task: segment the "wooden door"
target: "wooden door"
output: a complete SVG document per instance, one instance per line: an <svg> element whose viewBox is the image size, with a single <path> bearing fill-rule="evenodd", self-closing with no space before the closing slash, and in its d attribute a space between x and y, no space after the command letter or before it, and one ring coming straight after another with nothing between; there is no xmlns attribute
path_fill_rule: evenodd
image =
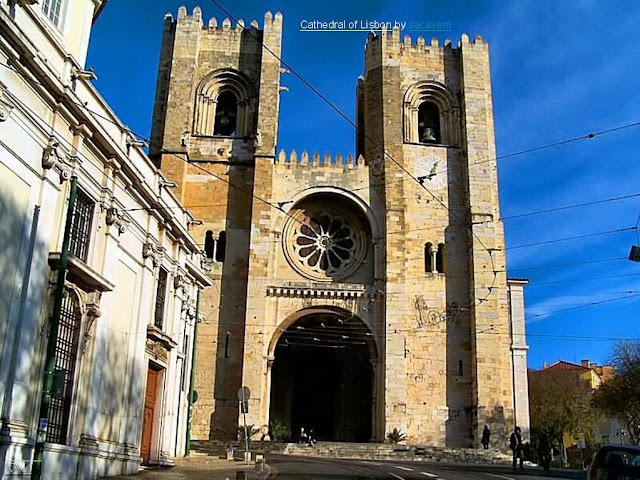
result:
<svg viewBox="0 0 640 480"><path fill-rule="evenodd" d="M160 372L149 367L147 379L147 383L144 407L144 413L141 446L141 455L143 460L143 464L148 464L150 455L152 437L153 435L154 413L155 408L158 383L160 376Z"/></svg>

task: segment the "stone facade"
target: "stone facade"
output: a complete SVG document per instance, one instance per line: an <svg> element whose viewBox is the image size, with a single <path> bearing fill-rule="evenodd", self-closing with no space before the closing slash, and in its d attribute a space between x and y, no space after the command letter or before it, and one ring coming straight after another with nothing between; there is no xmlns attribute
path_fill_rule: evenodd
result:
<svg viewBox="0 0 640 480"><path fill-rule="evenodd" d="M367 40L364 76L358 81L357 156L277 152L282 14L266 14L263 27L210 20L206 26L198 7L189 15L183 6L175 19L166 17L153 124L151 155L167 176L178 184L177 196L203 224L194 229L195 236L226 251L209 262L215 286L204 291L202 307L205 320L199 340L196 382L199 398L194 410L193 436L198 439L231 437L242 420L235 392L243 385L251 389L247 422L256 426L269 425L273 410L272 374L279 361L277 350L297 334L301 342L328 341L327 348L350 348L314 327L303 321L312 317L344 339L351 340L340 328L357 327L370 374L370 439L381 441L393 427L405 432L410 442L462 447L478 445L484 425L491 426L493 443L500 446L514 423L515 395L526 403L526 350L524 356L524 384L514 389L514 361L511 353L513 323L524 334L523 295L514 295L509 304L504 248L504 229L500 219L488 44L478 37L473 42L464 34L457 47L400 37L400 31L372 33ZM236 130L233 135L216 134L220 93L231 90L237 99ZM424 127L421 106L426 101L438 107L439 141L419 142Z"/></svg>
<svg viewBox="0 0 640 480"><path fill-rule="evenodd" d="M56 16L47 9L52 3L0 0L0 137L0 335L0 479L30 479L36 460L34 449L42 450L41 479L92 479L137 472L142 459L149 463L171 465L173 457L185 454L188 419L189 372L192 364L198 290L213 284L203 271L200 245L188 230L193 218L173 194L167 180L146 155L141 142L125 127L91 83L94 76L84 65L91 24L107 1L85 0L62 1ZM50 407L40 414L48 344L55 346ZM62 278L59 274L64 243L69 245L70 260ZM71 221L67 222L73 191L78 191ZM52 341L54 323L59 324L57 341ZM54 314L57 297L61 303L60 315ZM158 380L151 388L148 377Z"/></svg>

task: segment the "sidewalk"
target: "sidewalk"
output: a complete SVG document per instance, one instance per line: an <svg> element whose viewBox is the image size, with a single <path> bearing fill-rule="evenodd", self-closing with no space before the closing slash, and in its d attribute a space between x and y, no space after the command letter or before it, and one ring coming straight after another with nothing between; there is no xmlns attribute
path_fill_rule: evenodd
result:
<svg viewBox="0 0 640 480"><path fill-rule="evenodd" d="M267 479L270 470L266 465L263 472L258 472L253 462L248 465L241 461L234 461L208 456L196 456L192 457L176 459L175 467L142 467L137 475L125 475L113 477L103 477L112 480L232 480Z"/></svg>

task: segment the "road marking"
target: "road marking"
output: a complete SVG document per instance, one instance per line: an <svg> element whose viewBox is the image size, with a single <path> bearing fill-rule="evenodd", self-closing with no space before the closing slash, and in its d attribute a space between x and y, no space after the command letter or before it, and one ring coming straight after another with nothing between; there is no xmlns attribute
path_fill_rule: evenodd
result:
<svg viewBox="0 0 640 480"><path fill-rule="evenodd" d="M379 466L384 464L381 463L372 461L362 461L361 463L373 465Z"/></svg>
<svg viewBox="0 0 640 480"><path fill-rule="evenodd" d="M436 478L438 476L434 474L429 472L420 472L422 475L427 476L432 478Z"/></svg>
<svg viewBox="0 0 640 480"><path fill-rule="evenodd" d="M411 468L400 466L394 466L394 468L400 469L406 471L413 471L413 469Z"/></svg>
<svg viewBox="0 0 640 480"><path fill-rule="evenodd" d="M405 480L404 478L391 472L386 472L390 475L400 480Z"/></svg>
<svg viewBox="0 0 640 480"><path fill-rule="evenodd" d="M498 478L506 480L515 480L514 478L500 475L488 473L485 474L487 475Z"/></svg>

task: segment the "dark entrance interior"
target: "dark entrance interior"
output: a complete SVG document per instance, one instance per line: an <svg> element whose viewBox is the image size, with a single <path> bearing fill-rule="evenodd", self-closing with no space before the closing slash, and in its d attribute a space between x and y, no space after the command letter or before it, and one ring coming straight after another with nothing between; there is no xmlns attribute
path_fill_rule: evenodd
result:
<svg viewBox="0 0 640 480"><path fill-rule="evenodd" d="M358 318L332 313L313 313L303 317L284 331L276 346L271 383L270 421L272 425L276 422L286 425L292 433L292 440L296 441L300 428L313 429L315 437L319 440L366 442L371 439L373 372L371 362L373 349L373 338L366 326Z"/></svg>

